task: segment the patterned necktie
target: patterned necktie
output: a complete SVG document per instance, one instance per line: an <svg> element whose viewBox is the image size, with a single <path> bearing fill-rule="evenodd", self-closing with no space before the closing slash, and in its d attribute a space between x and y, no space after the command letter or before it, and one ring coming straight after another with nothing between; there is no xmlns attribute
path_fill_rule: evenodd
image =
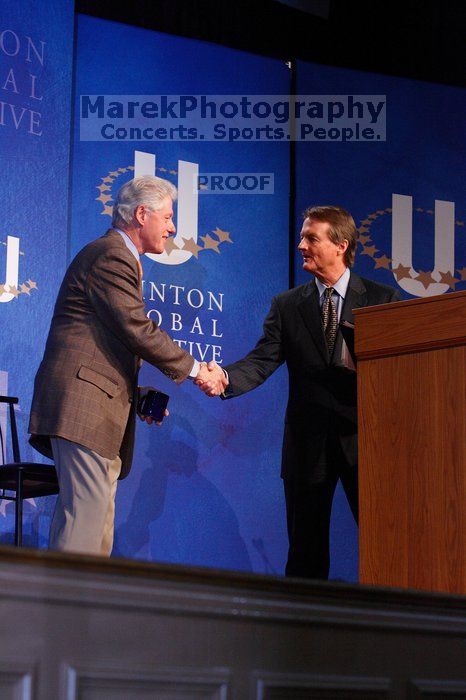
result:
<svg viewBox="0 0 466 700"><path fill-rule="evenodd" d="M333 352L337 330L337 314L336 305L332 295L334 291L333 287L329 287L325 289L324 295L324 299L322 307L322 320L324 332L330 357L331 357Z"/></svg>

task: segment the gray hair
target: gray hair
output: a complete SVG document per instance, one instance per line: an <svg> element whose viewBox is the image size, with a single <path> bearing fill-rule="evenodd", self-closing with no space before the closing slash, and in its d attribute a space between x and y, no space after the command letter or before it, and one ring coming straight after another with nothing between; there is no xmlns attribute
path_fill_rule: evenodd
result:
<svg viewBox="0 0 466 700"><path fill-rule="evenodd" d="M134 213L138 206L145 205L149 210L154 211L159 210L164 199L168 196L174 201L177 196L177 191L174 185L167 180L157 177L149 175L137 178L131 180L121 187L117 194L115 203L113 207L112 225L121 227L129 224L133 220Z"/></svg>

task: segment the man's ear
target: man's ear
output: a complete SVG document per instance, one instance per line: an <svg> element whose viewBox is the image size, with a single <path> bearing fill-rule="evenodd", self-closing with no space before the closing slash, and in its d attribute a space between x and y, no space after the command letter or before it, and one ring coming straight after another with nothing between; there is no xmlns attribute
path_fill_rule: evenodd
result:
<svg viewBox="0 0 466 700"><path fill-rule="evenodd" d="M342 256L343 255L344 256L349 245L349 242L346 238L345 240L338 243L339 250Z"/></svg>
<svg viewBox="0 0 466 700"><path fill-rule="evenodd" d="M144 223L146 211L144 205L138 205L134 212L134 218L141 227Z"/></svg>

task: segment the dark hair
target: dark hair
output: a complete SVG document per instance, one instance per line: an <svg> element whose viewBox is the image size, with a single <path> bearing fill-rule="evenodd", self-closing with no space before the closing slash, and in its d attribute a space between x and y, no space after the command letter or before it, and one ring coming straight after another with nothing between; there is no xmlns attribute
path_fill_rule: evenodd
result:
<svg viewBox="0 0 466 700"><path fill-rule="evenodd" d="M357 242L356 226L353 218L344 208L337 206L314 206L306 209L303 215L304 219L309 219L329 224L329 229L328 234L331 241L336 244L348 241L348 246L345 252L344 260L347 267L352 267L354 261Z"/></svg>

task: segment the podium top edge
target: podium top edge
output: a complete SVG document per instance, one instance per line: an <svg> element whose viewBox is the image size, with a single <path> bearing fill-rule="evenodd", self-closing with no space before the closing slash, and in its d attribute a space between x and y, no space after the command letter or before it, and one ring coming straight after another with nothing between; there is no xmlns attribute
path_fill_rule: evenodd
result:
<svg viewBox="0 0 466 700"><path fill-rule="evenodd" d="M352 313L356 316L359 316L376 311L382 311L401 307L399 306L407 307L409 306L424 305L431 303L448 303L453 300L457 300L462 298L466 301L466 290L463 291L447 293L433 296L416 298L388 303L380 305L368 306L354 309Z"/></svg>

